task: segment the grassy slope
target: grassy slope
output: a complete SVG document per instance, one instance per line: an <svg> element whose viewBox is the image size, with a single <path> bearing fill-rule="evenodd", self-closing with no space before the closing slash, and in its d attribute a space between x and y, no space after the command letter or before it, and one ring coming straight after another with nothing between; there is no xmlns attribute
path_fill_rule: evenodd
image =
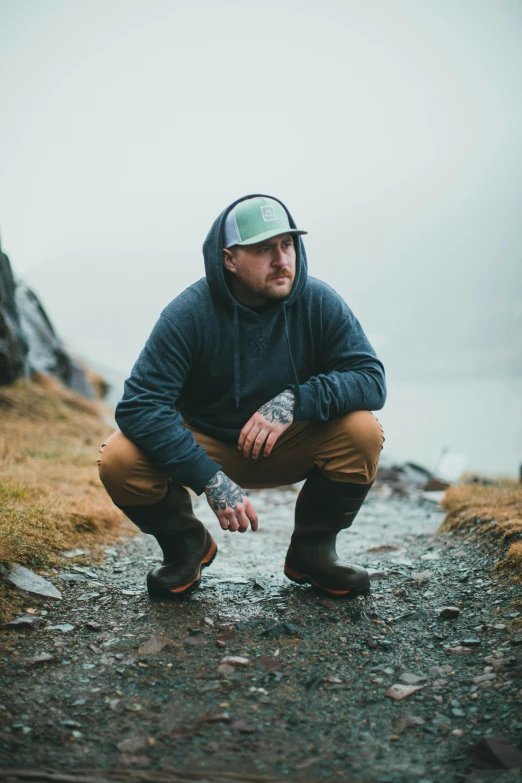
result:
<svg viewBox="0 0 522 783"><path fill-rule="evenodd" d="M453 487L448 490L444 498L443 505L448 512L441 530L458 530L466 534L498 543L500 557L499 565L514 581L522 581L522 484L506 480L495 486L484 486L473 484Z"/></svg>
<svg viewBox="0 0 522 783"><path fill-rule="evenodd" d="M72 393L50 378L40 377L37 382L21 381L9 387L0 387L0 562L15 562L32 568L65 562L60 554L63 550L92 548L113 541L125 531L122 515L107 496L98 478L95 459L99 445L111 430L101 420L98 406ZM15 608L16 594L0 581L0 616Z"/></svg>

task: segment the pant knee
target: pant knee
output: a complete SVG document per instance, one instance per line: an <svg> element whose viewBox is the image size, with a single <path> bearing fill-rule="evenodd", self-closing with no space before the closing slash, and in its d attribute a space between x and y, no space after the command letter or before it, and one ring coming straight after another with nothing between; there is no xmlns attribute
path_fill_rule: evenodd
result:
<svg viewBox="0 0 522 783"><path fill-rule="evenodd" d="M155 468L153 464L134 443L124 436L120 431L115 431L99 449L99 456L97 461L100 479L109 495L115 504L121 507L133 505L147 505L157 502L165 495L169 479L167 475L159 469Z"/></svg>
<svg viewBox="0 0 522 783"><path fill-rule="evenodd" d="M368 483L373 481L377 473L378 465L384 442L384 436L382 428L379 422L371 412L362 410L353 412L343 417L339 421L342 431L347 457L347 463L353 476L357 476L357 482Z"/></svg>

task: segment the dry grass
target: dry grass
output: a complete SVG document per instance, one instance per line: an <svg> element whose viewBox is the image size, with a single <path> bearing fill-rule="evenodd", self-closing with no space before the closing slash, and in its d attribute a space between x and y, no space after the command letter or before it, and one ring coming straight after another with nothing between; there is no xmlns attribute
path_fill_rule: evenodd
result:
<svg viewBox="0 0 522 783"><path fill-rule="evenodd" d="M522 485L514 481L504 480L497 485L483 486L474 484L452 487L446 492L442 506L448 511L441 530L461 530L471 535L484 536L499 543L502 557L498 565L516 581L522 581Z"/></svg>
<svg viewBox="0 0 522 783"><path fill-rule="evenodd" d="M121 512L113 505L99 481L95 462L98 446L111 430L102 422L99 404L90 402L66 389L53 379L42 376L33 381L20 381L9 387L0 387L0 562L15 562L32 567L52 565L62 561L60 552L76 548L91 549L115 540L126 530ZM0 615L9 611L9 595L5 586L0 587Z"/></svg>

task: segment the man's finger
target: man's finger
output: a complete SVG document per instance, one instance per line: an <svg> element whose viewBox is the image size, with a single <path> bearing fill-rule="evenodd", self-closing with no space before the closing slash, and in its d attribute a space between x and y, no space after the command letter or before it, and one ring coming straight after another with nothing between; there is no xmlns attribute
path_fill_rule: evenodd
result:
<svg viewBox="0 0 522 783"><path fill-rule="evenodd" d="M262 428L259 432L254 442L253 447L251 453L252 458L257 459L260 453L267 438L270 434L270 430L267 428Z"/></svg>
<svg viewBox="0 0 522 783"><path fill-rule="evenodd" d="M249 520L244 510L237 509L236 513L236 517L239 524L239 532L244 533L248 529L249 525Z"/></svg>
<svg viewBox="0 0 522 783"><path fill-rule="evenodd" d="M245 440L248 434L254 425L254 417L251 417L248 421L244 426L241 431L238 442L238 449L243 450Z"/></svg>
<svg viewBox="0 0 522 783"><path fill-rule="evenodd" d="M280 433L273 431L269 434L264 447L263 456L266 457L270 454L273 448L279 437Z"/></svg>
<svg viewBox="0 0 522 783"><path fill-rule="evenodd" d="M239 525L235 515L229 518L229 523L228 527L229 531L234 532L238 530L239 529Z"/></svg>
<svg viewBox="0 0 522 783"><path fill-rule="evenodd" d="M246 497L245 502L245 511L246 515L250 521L250 525L252 530L254 531L258 529L258 517L256 512L250 501Z"/></svg>
<svg viewBox="0 0 522 783"><path fill-rule="evenodd" d="M252 448L255 441L261 428L259 425L255 425L250 431L247 436L244 442L243 452L246 458L247 457L251 456Z"/></svg>
<svg viewBox="0 0 522 783"><path fill-rule="evenodd" d="M227 518L226 517L218 516L218 521L220 525L223 530L227 530L228 528L229 522Z"/></svg>

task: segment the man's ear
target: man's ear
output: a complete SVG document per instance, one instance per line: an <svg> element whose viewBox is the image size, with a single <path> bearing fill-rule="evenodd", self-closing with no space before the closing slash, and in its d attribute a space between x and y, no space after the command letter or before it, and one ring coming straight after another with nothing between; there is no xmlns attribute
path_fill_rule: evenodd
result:
<svg viewBox="0 0 522 783"><path fill-rule="evenodd" d="M235 258L234 254L228 249L223 249L223 264L226 269L232 273L236 273Z"/></svg>

